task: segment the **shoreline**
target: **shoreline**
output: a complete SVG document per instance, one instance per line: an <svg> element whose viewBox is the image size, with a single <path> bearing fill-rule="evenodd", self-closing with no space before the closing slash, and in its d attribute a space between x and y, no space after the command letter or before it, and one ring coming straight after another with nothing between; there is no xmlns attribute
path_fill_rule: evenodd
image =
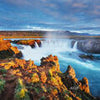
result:
<svg viewBox="0 0 100 100"><path fill-rule="evenodd" d="M54 37L40 36L3 36L1 37L5 39L9 39L22 38L43 38L54 39L52 38L61 39L59 38L66 39L100 39L100 36L58 36Z"/></svg>

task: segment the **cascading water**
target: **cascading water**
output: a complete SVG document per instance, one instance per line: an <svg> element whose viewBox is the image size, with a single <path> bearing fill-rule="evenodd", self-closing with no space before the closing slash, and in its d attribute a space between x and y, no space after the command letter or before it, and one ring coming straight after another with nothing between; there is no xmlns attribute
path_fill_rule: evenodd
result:
<svg viewBox="0 0 100 100"><path fill-rule="evenodd" d="M42 41L42 47L38 47L38 45L35 41L35 46L37 47L33 48L29 47L31 46L24 46L24 47L23 51L21 48L21 50L24 56L24 59L29 60L27 59L31 59L35 61L36 62L40 62L40 59L43 57L45 57L51 54L56 55L60 53L61 52L63 52L68 51L68 52L72 50L71 45L71 41L69 40L55 40L47 39L49 40Z"/></svg>
<svg viewBox="0 0 100 100"><path fill-rule="evenodd" d="M67 68L68 65L71 65L75 70L77 74L76 74L78 79L80 79L84 76L88 78L89 80L90 90L92 90L92 92L90 92L94 95L98 95L97 96L99 95L100 85L96 83L100 83L100 77L99 72L100 74L100 69L99 64L100 66L100 59L99 61L95 61L85 60L80 58L79 55L81 52L80 53L77 49L77 43L76 41L74 45L72 49L71 47L71 44L72 40L68 39L45 39L45 41L40 42L42 43L42 47L38 47L38 44L36 43L35 42L36 48L32 48L29 46L22 45L18 45L18 46L22 46L24 48L22 49L19 48L21 52L22 50L23 56L23 58L27 60L31 59L34 60L35 64L40 64L40 60L42 57L46 57L51 54L54 55L58 56L59 60L60 68L62 72L65 72ZM96 80L95 81L93 84L92 80ZM98 89L95 88L99 87L98 88ZM14 45L16 44L11 44Z"/></svg>
<svg viewBox="0 0 100 100"><path fill-rule="evenodd" d="M73 51L77 51L77 42L78 44L77 40L74 44L73 49Z"/></svg>
<svg viewBox="0 0 100 100"><path fill-rule="evenodd" d="M35 43L35 47L38 48L39 47L36 41Z"/></svg>

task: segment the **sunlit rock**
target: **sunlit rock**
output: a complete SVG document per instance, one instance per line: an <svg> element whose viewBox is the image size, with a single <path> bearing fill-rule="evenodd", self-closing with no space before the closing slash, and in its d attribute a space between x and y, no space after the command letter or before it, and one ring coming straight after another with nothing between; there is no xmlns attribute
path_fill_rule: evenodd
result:
<svg viewBox="0 0 100 100"><path fill-rule="evenodd" d="M67 77L74 79L76 76L74 69L69 65L66 72L67 73Z"/></svg>
<svg viewBox="0 0 100 100"><path fill-rule="evenodd" d="M12 45L10 44L9 40L1 40L0 43L0 59L3 59L11 57L18 57L18 58L22 57L22 53L19 51L17 47L10 46Z"/></svg>
<svg viewBox="0 0 100 100"><path fill-rule="evenodd" d="M41 64L40 66L36 66L33 61L30 60L26 61L23 59L18 59L16 58L4 63L0 63L0 79L4 80L3 89L3 91L1 91L0 98L3 98L3 100L8 100L8 98L10 98L10 100L17 100L15 99L22 100L34 100L32 99L36 98L36 100L55 100L53 99L60 100L95 100L95 98L90 95L88 82L87 78L83 78L82 81L78 81L78 80L76 77L74 69L70 66L68 66L68 68L66 72L65 73L61 73L60 71L59 64L57 56L55 56L49 55L48 57L44 58L41 59ZM7 95L9 94L9 97ZM0 86L1 88L1 83ZM5 95L2 94L4 93Z"/></svg>
<svg viewBox="0 0 100 100"><path fill-rule="evenodd" d="M17 44L28 45L29 45L33 48L35 48L37 44L39 48L40 46L41 48L41 44L42 45L40 40L13 40L15 41L10 41Z"/></svg>
<svg viewBox="0 0 100 100"><path fill-rule="evenodd" d="M81 82L82 84L80 86L81 90L85 91L86 93L90 93L88 80L86 77L84 77Z"/></svg>

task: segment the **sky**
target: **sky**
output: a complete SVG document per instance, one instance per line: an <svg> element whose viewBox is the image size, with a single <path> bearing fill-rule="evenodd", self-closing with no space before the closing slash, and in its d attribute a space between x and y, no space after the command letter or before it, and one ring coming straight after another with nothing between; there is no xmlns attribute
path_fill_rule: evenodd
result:
<svg viewBox="0 0 100 100"><path fill-rule="evenodd" d="M41 29L44 30L52 29L69 30L73 31L75 30L81 32L89 31L88 32L96 34L99 34L100 30L100 0L0 0L0 30L21 30L37 30Z"/></svg>

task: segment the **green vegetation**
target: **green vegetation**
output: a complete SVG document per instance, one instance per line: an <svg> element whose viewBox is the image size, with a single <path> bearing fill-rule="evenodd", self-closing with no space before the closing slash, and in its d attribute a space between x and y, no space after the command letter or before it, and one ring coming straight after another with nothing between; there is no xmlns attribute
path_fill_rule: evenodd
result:
<svg viewBox="0 0 100 100"><path fill-rule="evenodd" d="M3 68L1 70L0 68L0 72L4 74L5 73L7 73L7 70Z"/></svg>
<svg viewBox="0 0 100 100"><path fill-rule="evenodd" d="M0 95L1 93L4 89L5 84L5 80L1 79L0 80Z"/></svg>
<svg viewBox="0 0 100 100"><path fill-rule="evenodd" d="M39 99L42 100L46 100L46 98L47 97L43 96Z"/></svg>
<svg viewBox="0 0 100 100"><path fill-rule="evenodd" d="M6 74L1 75L4 77L6 77Z"/></svg>
<svg viewBox="0 0 100 100"><path fill-rule="evenodd" d="M19 78L18 83L15 90L15 96L16 100L30 100L30 96L29 98L28 92L23 83L21 79L20 80Z"/></svg>
<svg viewBox="0 0 100 100"><path fill-rule="evenodd" d="M38 95L40 92L40 88L38 87L35 88L34 86L33 89Z"/></svg>

